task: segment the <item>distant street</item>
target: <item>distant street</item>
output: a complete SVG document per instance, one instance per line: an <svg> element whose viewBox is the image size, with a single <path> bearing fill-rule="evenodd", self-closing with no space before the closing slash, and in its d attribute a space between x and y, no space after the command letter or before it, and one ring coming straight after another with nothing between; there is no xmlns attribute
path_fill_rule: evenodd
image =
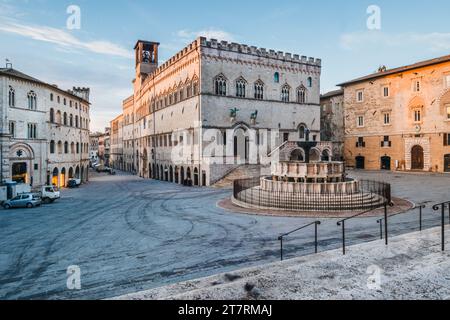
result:
<svg viewBox="0 0 450 320"><path fill-rule="evenodd" d="M94 299L107 298L149 289L167 284L279 260L279 248L278 235L310 221L311 219L263 217L232 213L215 206L218 201L231 195L231 191L205 188L188 188L168 183L143 179L119 173L115 176L93 174L90 183L74 190L63 190L61 201L35 209L0 210L0 299ZM392 183L395 196L418 202L428 201L430 205L449 199L449 175L424 175L371 172L351 172L350 175ZM378 239L379 233L376 218L365 218L349 222L349 242L358 242ZM287 240L285 244L287 258L313 253L313 230L307 230ZM319 250L338 248L341 242L341 235L335 219L326 220L319 229L320 245ZM391 219L391 235L418 229L418 216L417 211ZM71 291L66 288L67 268L74 265L81 267L81 291ZM440 216L429 208L425 209L427 226L438 225Z"/></svg>

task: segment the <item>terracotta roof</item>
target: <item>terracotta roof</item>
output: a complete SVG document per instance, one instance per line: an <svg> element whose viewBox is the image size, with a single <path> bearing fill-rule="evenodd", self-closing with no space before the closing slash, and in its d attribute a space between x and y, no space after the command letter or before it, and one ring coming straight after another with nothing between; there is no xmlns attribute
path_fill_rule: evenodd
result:
<svg viewBox="0 0 450 320"><path fill-rule="evenodd" d="M53 90L58 91L64 94L69 95L75 98L83 101L86 103L90 104L90 102L68 91L66 91L55 86L47 83L16 70L11 68L0 68L0 75L8 76L28 81L43 85L44 86L48 87Z"/></svg>
<svg viewBox="0 0 450 320"><path fill-rule="evenodd" d="M387 70L383 72L379 72L349 81L337 85L342 87L348 85L366 81L369 80L380 78L385 76L403 72L412 70L424 67L438 64L450 61L450 55L432 59L401 67Z"/></svg>

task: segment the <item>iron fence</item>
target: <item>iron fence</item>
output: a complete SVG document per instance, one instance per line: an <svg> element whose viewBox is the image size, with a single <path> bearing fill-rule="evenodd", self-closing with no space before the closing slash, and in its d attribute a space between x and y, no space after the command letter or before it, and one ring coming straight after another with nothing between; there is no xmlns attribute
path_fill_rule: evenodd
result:
<svg viewBox="0 0 450 320"><path fill-rule="evenodd" d="M264 190L260 188L261 178L251 178L249 179L242 179L234 181L233 195L236 200L246 204L260 208L276 209L294 211L324 211L328 212L337 211L348 211L376 209L391 203L391 188L390 184L376 181L361 180L358 184L358 188L344 192L327 192L315 193L306 191L302 193L298 192L272 191Z"/></svg>

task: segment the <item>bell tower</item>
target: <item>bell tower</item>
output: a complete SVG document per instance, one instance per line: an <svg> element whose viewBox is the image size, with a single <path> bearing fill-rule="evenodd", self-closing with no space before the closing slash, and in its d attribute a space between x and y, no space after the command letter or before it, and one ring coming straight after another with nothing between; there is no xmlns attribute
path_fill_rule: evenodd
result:
<svg viewBox="0 0 450 320"><path fill-rule="evenodd" d="M144 78L148 75L154 72L158 67L158 51L159 43L139 40L136 44L135 48L134 48L136 56L136 78Z"/></svg>

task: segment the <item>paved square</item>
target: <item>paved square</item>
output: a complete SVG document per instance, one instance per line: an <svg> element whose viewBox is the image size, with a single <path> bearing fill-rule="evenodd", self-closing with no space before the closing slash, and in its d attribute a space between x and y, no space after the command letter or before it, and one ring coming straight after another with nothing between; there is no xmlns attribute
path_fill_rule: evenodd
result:
<svg viewBox="0 0 450 320"><path fill-rule="evenodd" d="M279 260L279 248L278 235L312 220L301 218L260 217L228 212L216 206L218 201L231 195L231 190L187 188L168 183L140 179L133 176L120 174L116 176L94 176L89 184L75 190L63 190L63 198L59 202L34 209L0 210L0 299L92 299L107 298L158 287L167 284ZM450 175L401 174L386 172L349 172L359 178L392 182L394 196L408 199L415 202L427 201L430 205L450 199ZM363 218L348 223L349 242L359 242L376 239L379 235L376 218ZM287 258L313 253L313 230L288 238L285 244ZM319 229L320 251L338 248L341 242L340 232L335 219L327 219ZM418 215L416 211L391 219L390 232L394 235L418 229ZM81 268L81 290L73 291L67 289L67 268L74 265ZM435 226L439 224L439 214L434 213L429 206L425 211L425 226Z"/></svg>

